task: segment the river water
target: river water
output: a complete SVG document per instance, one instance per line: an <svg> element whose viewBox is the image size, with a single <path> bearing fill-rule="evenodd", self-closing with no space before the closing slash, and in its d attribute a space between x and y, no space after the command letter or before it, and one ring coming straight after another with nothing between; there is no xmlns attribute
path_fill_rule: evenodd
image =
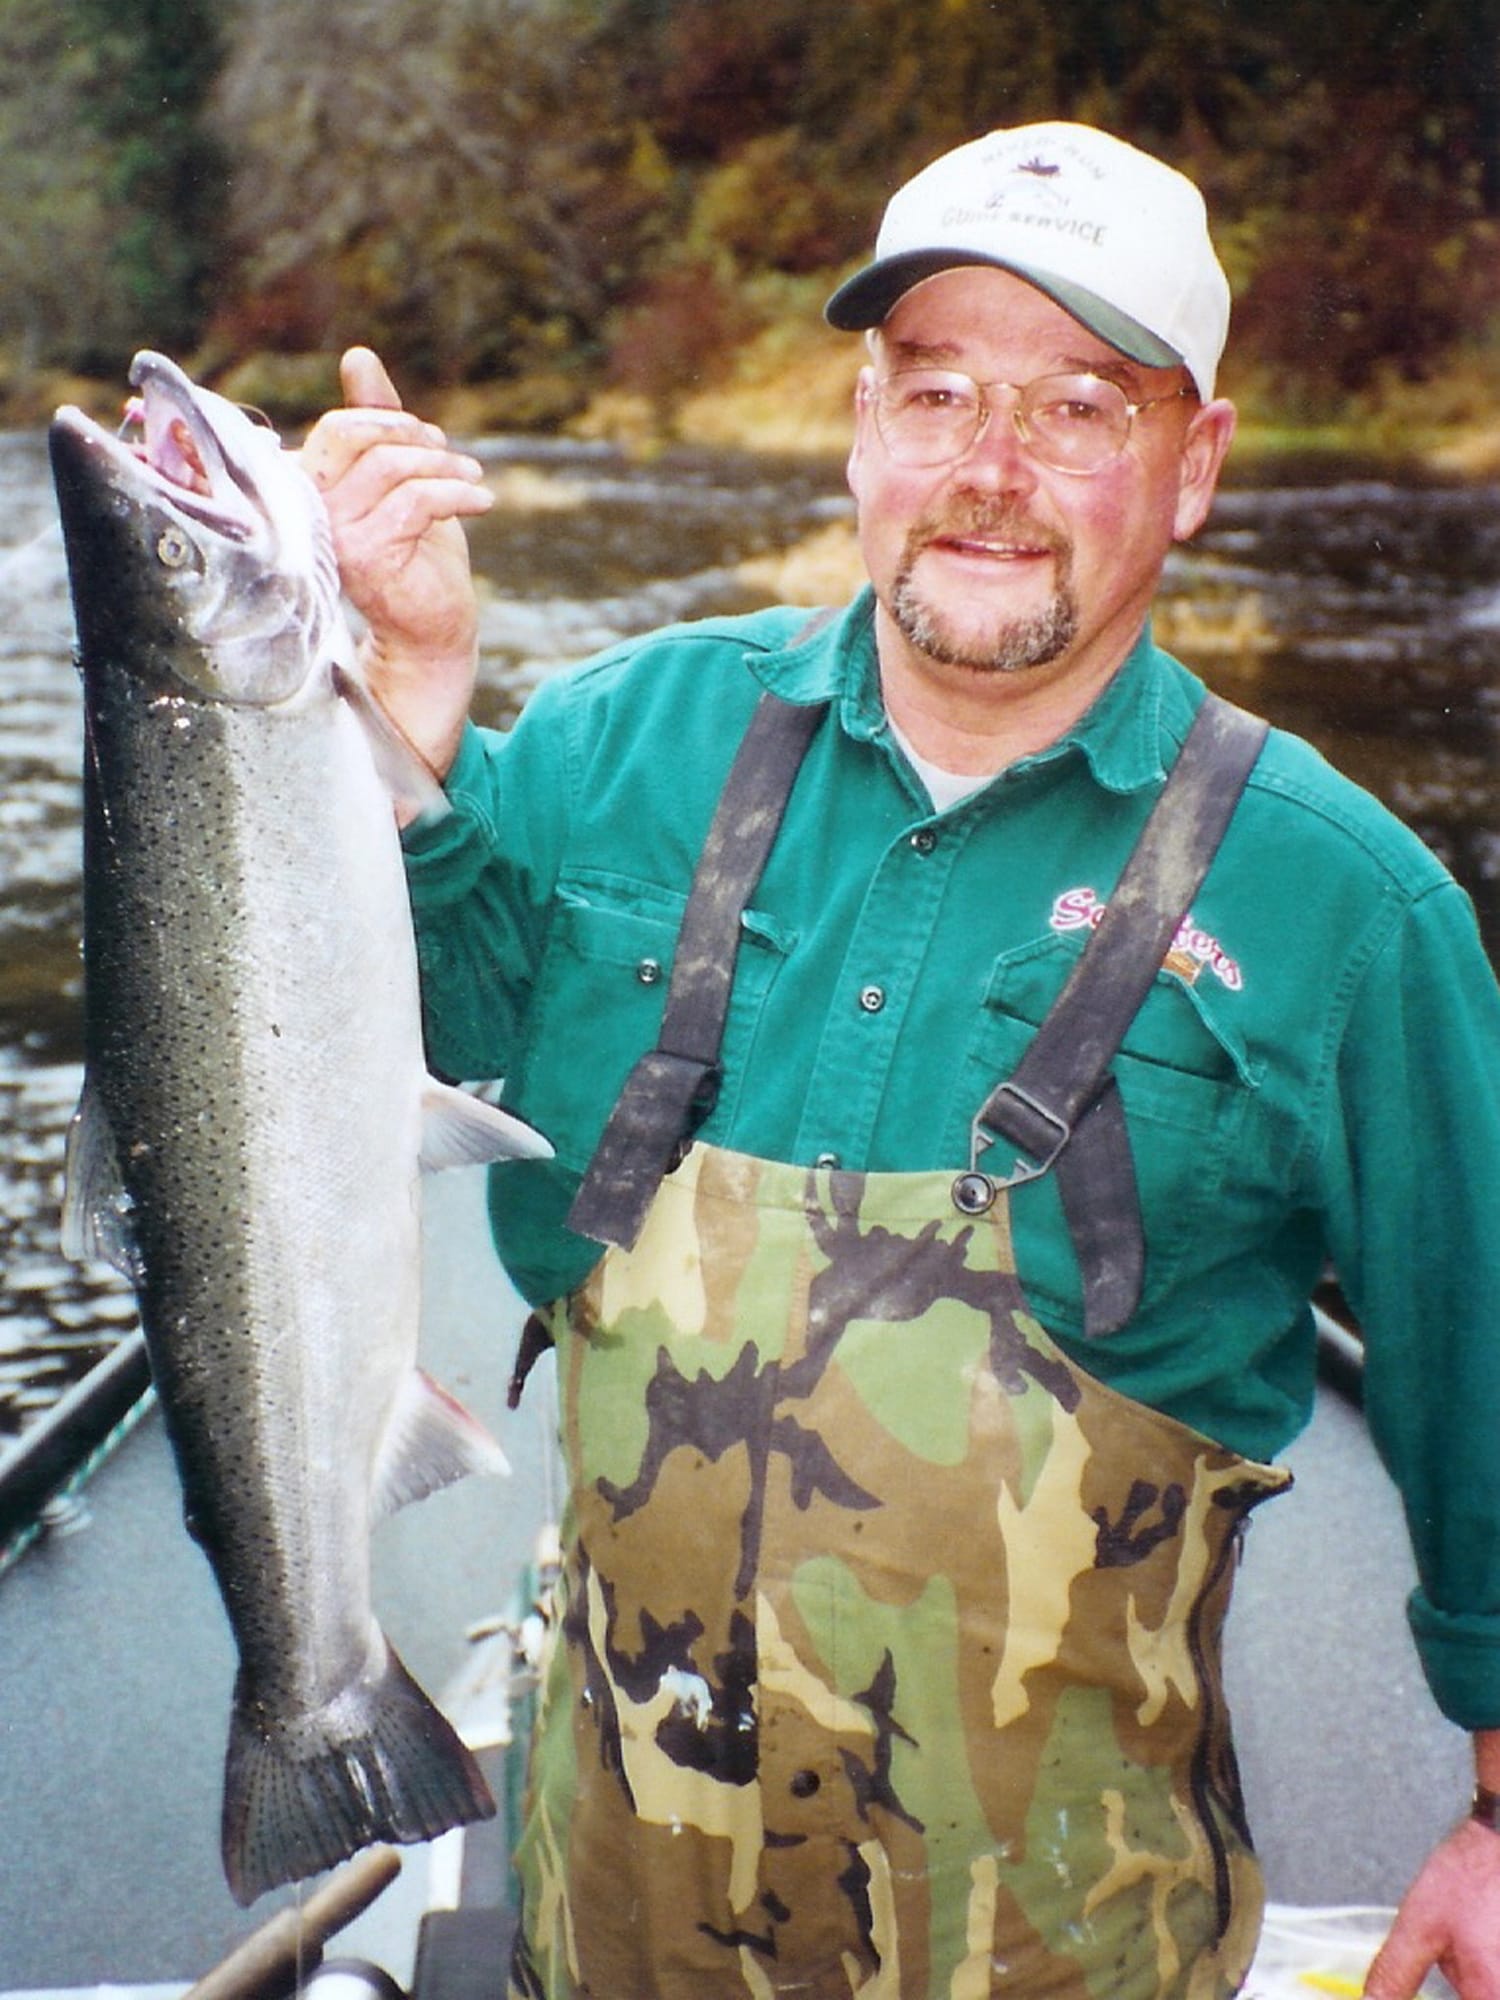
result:
<svg viewBox="0 0 1500 2000"><path fill-rule="evenodd" d="M1167 575L1158 634L1224 692L1305 735L1416 827L1473 893L1492 955L1500 959L1500 487L1402 486L1324 469L1321 476L1229 487L1193 549L1174 556ZM64 568L40 436L0 436L0 1299L0 1450L134 1322L124 1282L103 1266L70 1267L57 1251L62 1152L80 1081L79 836L80 714ZM472 536L483 595L480 719L504 725L539 680L614 639L674 619L837 595L854 570L848 508L838 465L682 451L635 463L602 446L493 440L479 446L500 502Z"/></svg>

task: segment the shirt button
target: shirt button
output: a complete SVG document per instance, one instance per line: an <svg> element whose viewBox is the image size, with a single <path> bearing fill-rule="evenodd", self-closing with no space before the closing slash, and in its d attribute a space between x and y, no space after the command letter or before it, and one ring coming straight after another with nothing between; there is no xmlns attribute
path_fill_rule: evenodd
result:
<svg viewBox="0 0 1500 2000"><path fill-rule="evenodd" d="M662 967L659 961L651 957L646 957L639 961L635 969L635 974L639 982L649 986L659 982L662 976Z"/></svg>
<svg viewBox="0 0 1500 2000"><path fill-rule="evenodd" d="M919 854L924 856L932 853L937 844L937 833L932 827L922 827L913 832L910 838L910 845Z"/></svg>
<svg viewBox="0 0 1500 2000"><path fill-rule="evenodd" d="M886 999L885 990L879 984L870 983L861 988L859 996L859 1004L862 1010L870 1014L878 1013L884 1007Z"/></svg>
<svg viewBox="0 0 1500 2000"><path fill-rule="evenodd" d="M803 1768L793 1773L789 1781L789 1790L794 1797L801 1799L812 1797L820 1790L821 1782L819 1775L814 1770Z"/></svg>

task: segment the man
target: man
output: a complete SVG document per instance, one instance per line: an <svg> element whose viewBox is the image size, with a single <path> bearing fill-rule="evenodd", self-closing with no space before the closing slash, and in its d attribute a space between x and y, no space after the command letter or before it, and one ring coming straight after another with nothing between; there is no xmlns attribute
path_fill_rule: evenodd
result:
<svg viewBox="0 0 1500 2000"><path fill-rule="evenodd" d="M407 837L434 1060L456 1075L506 1075L508 1101L549 1133L557 1161L496 1171L496 1242L556 1346L571 1477L565 1615L533 1758L514 1993L558 1996L1211 1996L1235 1992L1252 1955L1260 1902L1221 1701L1216 1644L1243 1515L1286 1482L1269 1461L1306 1418L1312 1386L1307 1293L1332 1253L1366 1322L1371 1428L1405 1495L1422 1575L1411 1619L1438 1702L1476 1736L1477 1804L1423 1870L1366 1991L1398 2000L1440 1959L1467 2000L1500 1995L1500 1543L1494 1462L1500 1005L1463 896L1415 839L1292 738L1261 739L1149 641L1149 609L1166 553L1206 518L1235 418L1213 389L1229 302L1196 189L1163 165L1092 129L1055 124L993 134L938 161L892 199L872 263L830 302L834 324L869 330L849 470L871 589L825 624L783 610L646 637L541 690L507 740L466 725L476 629L458 518L485 507L478 467L404 412L373 355L346 357L348 400L309 439L382 701L446 783L453 813Z"/></svg>

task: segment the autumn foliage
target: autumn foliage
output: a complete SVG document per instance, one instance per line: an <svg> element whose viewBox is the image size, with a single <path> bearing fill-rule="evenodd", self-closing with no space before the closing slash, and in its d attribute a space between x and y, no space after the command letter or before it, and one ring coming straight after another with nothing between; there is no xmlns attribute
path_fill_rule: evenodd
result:
<svg viewBox="0 0 1500 2000"><path fill-rule="evenodd" d="M943 148L995 125L1054 115L1097 121L1177 161L1207 188L1236 293L1236 351L1307 403L1357 392L1383 374L1419 381L1456 347L1484 341L1500 315L1500 0L928 0L291 0L0 0L0 349L11 366L113 370L137 344L164 344L222 370L251 353L326 355L354 337L378 342L409 378L436 386L520 378L553 385L536 405L548 418L609 381L658 400L711 376L727 351L784 313L813 311L822 287L866 249L890 187Z"/></svg>

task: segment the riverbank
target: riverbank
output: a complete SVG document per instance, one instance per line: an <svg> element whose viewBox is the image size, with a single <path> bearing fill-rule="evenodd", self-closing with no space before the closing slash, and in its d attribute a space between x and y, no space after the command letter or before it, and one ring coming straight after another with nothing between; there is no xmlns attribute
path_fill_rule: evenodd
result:
<svg viewBox="0 0 1500 2000"><path fill-rule="evenodd" d="M806 314L773 322L669 393L653 394L597 382L578 370L407 392L412 403L459 438L510 432L562 435L607 442L646 458L674 443L779 456L838 457L848 449L851 407L864 344L825 327L810 305ZM1395 475L1481 481L1500 478L1500 351L1478 349L1453 356L1427 383L1383 380L1339 408L1307 407L1295 390L1251 365L1227 362L1221 386L1241 410L1233 463L1243 475L1295 461L1357 460ZM226 364L221 356L189 357L188 370L235 399L261 407L291 436L339 396L335 353L281 355L268 352ZM123 385L38 370L28 373L0 363L0 428L32 429L44 426L60 402L75 402L106 421L122 407Z"/></svg>
<svg viewBox="0 0 1500 2000"><path fill-rule="evenodd" d="M1240 476L1255 478L1272 466L1363 463L1390 476L1483 481L1500 478L1500 353L1478 351L1455 356L1429 383L1385 380L1339 409L1299 408L1296 395L1254 367L1227 363L1221 387L1241 411L1233 462ZM855 382L865 355L863 344L814 320L773 325L726 357L711 379L694 381L668 401L607 387L561 418L559 429L649 455L670 442L781 455L842 456L848 448ZM474 435L519 421L547 398L548 384L492 384L438 395L433 412L455 434Z"/></svg>
<svg viewBox="0 0 1500 2000"><path fill-rule="evenodd" d="M779 455L842 456L848 449L855 382L865 355L863 343L827 329L811 314L807 323L776 323L726 356L711 379L694 381L669 401L611 387L598 391L558 424L568 434L607 441L644 455L674 443ZM1254 368L1227 363L1221 387L1241 411L1233 464L1240 476L1258 478L1263 468L1358 462L1392 476L1483 481L1500 477L1500 355L1458 355L1431 384L1385 381L1341 409L1298 408L1296 396ZM546 384L489 384L437 396L433 414L457 435L507 428L546 398Z"/></svg>

